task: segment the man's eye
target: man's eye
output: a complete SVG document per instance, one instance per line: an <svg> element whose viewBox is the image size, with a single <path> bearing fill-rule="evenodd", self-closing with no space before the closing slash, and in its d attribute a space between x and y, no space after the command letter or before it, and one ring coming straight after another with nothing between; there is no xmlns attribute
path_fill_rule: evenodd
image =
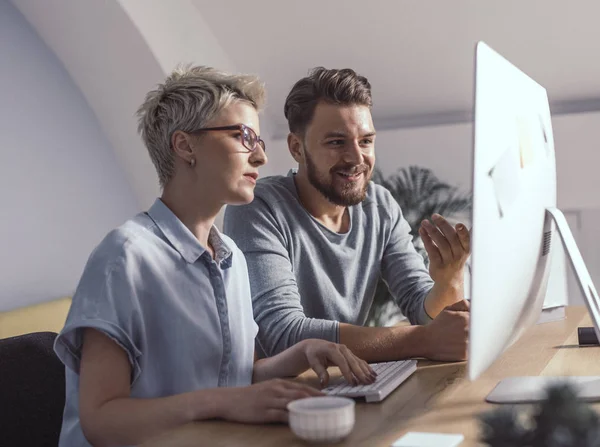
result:
<svg viewBox="0 0 600 447"><path fill-rule="evenodd" d="M337 139L339 140L331 140L326 144L334 146L339 146L344 144L344 142L345 141Z"/></svg>
<svg viewBox="0 0 600 447"><path fill-rule="evenodd" d="M363 141L362 139L362 144L367 145L373 144L373 140L371 139L364 139Z"/></svg>

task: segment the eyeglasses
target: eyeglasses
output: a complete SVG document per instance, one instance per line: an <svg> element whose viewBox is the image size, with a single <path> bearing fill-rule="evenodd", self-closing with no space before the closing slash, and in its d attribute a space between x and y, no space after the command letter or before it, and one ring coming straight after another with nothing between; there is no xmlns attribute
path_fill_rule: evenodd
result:
<svg viewBox="0 0 600 447"><path fill-rule="evenodd" d="M234 125L217 127L204 128L198 129L190 133L202 132L211 131L216 131L239 130L241 133L241 137L242 143L247 150L251 152L255 151L258 144L262 147L263 151L266 151L266 147L265 143L256 133L253 129L243 124Z"/></svg>

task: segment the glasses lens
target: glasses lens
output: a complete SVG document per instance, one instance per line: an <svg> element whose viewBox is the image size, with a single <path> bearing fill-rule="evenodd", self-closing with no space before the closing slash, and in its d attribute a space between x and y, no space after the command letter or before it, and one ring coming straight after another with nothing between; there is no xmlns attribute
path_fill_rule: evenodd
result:
<svg viewBox="0 0 600 447"><path fill-rule="evenodd" d="M253 151L255 148L257 140L257 136L253 130L247 127L243 127L243 141L244 145L248 150Z"/></svg>

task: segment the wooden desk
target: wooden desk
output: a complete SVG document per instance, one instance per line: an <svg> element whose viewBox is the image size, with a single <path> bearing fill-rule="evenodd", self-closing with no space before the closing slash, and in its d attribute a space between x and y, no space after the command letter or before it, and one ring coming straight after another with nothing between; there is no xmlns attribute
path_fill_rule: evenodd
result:
<svg viewBox="0 0 600 447"><path fill-rule="evenodd" d="M336 446L352 446L387 447L406 432L411 431L462 433L466 438L461 446L477 445L478 430L477 415L494 407L483 400L502 377L530 375L600 375L600 347L587 347L581 348L577 346L577 326L591 326L591 321L584 307L567 308L567 320L535 325L514 345L477 381L469 382L466 376L466 363L440 363L420 360L417 372L381 403L358 403L356 409L356 424L350 436ZM296 437L286 425L248 425L217 421L189 424L152 440L143 445L147 447L248 446L304 446L308 445ZM600 411L600 403L595 407Z"/></svg>

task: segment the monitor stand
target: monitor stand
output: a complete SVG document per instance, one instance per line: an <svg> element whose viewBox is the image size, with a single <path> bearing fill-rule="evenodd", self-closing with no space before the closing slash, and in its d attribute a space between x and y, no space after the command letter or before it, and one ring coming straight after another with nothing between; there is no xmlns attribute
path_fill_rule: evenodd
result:
<svg viewBox="0 0 600 447"><path fill-rule="evenodd" d="M528 376L524 377L513 377L502 380L485 399L492 403L526 403L539 402L545 399L546 395L545 390L548 385L555 383L568 383L574 386L578 391L579 396L585 401L600 401L600 376L567 376L561 377L539 376ZM564 214L556 208L547 208L547 217L553 220L556 225L567 254L570 260L584 298L588 312L591 317L596 336L600 341L600 300L588 270L575 241Z"/></svg>
<svg viewBox="0 0 600 447"><path fill-rule="evenodd" d="M553 384L568 384L573 386L577 391L578 396L583 400L593 402L600 401L600 376L523 376L521 377L512 377L504 379L498 383L496 387L486 396L486 401L492 403L509 403L509 404L542 402L546 397L546 387Z"/></svg>

